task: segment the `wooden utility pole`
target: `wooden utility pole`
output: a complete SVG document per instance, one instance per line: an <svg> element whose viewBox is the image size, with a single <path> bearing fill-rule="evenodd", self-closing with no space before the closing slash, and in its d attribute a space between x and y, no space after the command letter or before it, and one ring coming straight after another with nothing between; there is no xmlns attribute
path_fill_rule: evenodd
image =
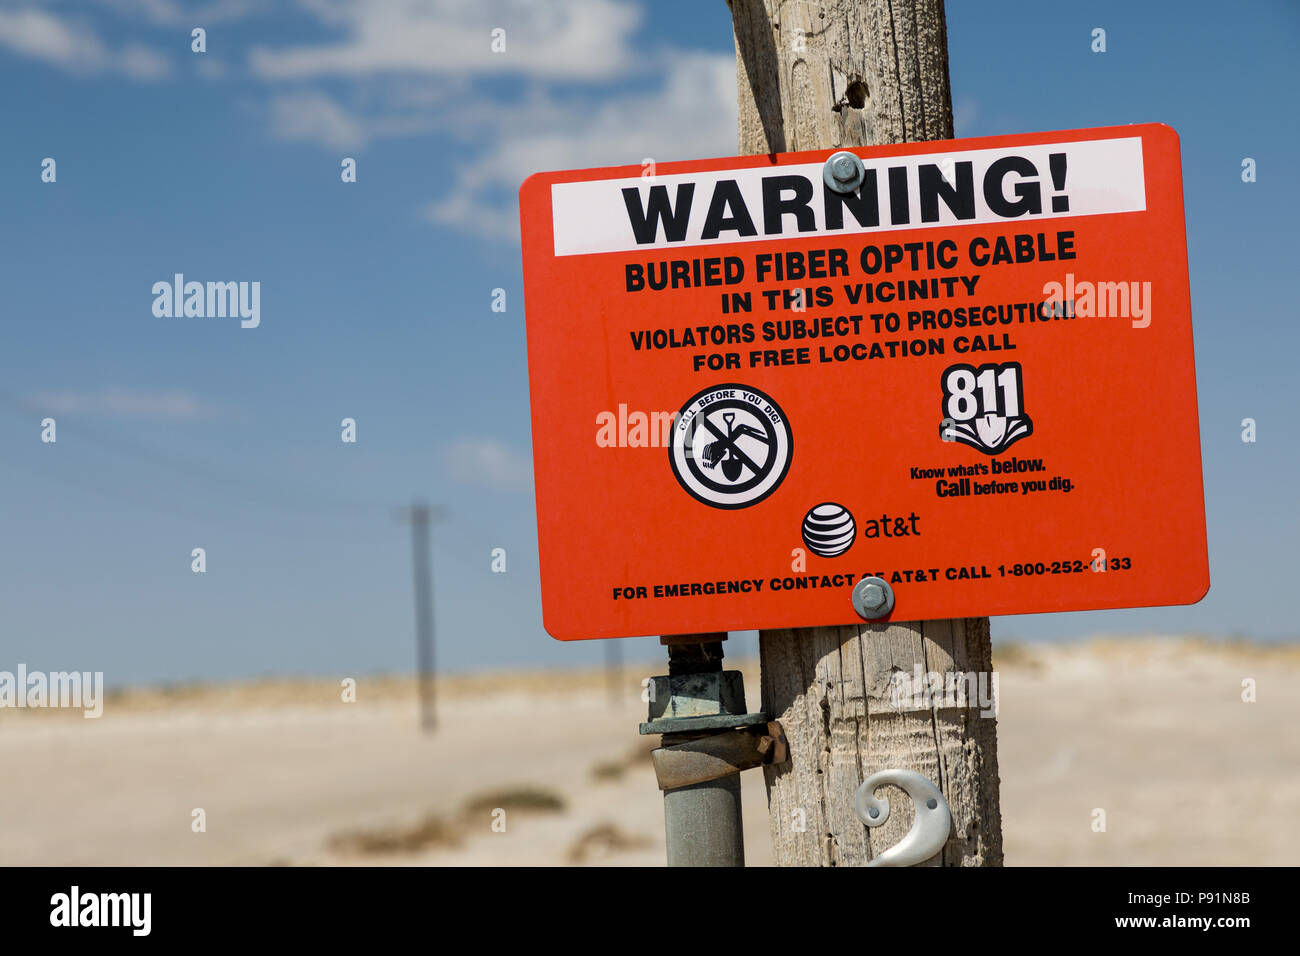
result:
<svg viewBox="0 0 1300 956"><path fill-rule="evenodd" d="M883 769L917 770L940 787L951 809L953 824L949 841L929 865L1002 865L995 717L982 715L976 699L954 707L941 700L922 706L890 701L893 673L992 672L988 618L765 631L760 633L763 709L782 723L789 742L792 763L765 770L775 861L780 865L861 865L901 840L912 823L911 803L899 789L886 792L893 808L887 824L869 831L855 815L853 795L866 776ZM739 94L739 153L751 155L952 138L953 129L943 0L728 0L734 20Z"/></svg>
<svg viewBox="0 0 1300 956"><path fill-rule="evenodd" d="M412 557L416 631L417 686L421 727L427 733L436 729L434 617L430 535L430 526L443 516L442 509L417 500L410 507L399 512L399 519L409 524L412 530Z"/></svg>

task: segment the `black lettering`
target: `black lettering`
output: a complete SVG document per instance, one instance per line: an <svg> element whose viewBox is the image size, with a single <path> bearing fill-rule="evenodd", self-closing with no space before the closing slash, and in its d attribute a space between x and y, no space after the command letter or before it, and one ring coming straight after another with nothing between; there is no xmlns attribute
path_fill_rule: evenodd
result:
<svg viewBox="0 0 1300 956"><path fill-rule="evenodd" d="M757 232L741 194L738 184L735 180L720 180L716 185L700 238L707 240L716 239L722 230L735 231L741 236L755 236ZM729 210L733 211L731 215L724 215Z"/></svg>
<svg viewBox="0 0 1300 956"><path fill-rule="evenodd" d="M891 224L898 225L908 224L910 216L910 207L908 193L907 167L892 167L887 170L888 178L891 216Z"/></svg>
<svg viewBox="0 0 1300 956"><path fill-rule="evenodd" d="M930 223L939 221L938 202L940 197L958 220L974 219L976 214L973 179L973 162L961 162L954 165L955 184L950 184L944 177L939 167L934 165L922 165L918 171L921 212L921 221Z"/></svg>
<svg viewBox="0 0 1300 956"><path fill-rule="evenodd" d="M1014 218L1027 214L1038 214L1042 211L1040 186L1036 180L1018 182L1012 188L1018 200L1008 200L1005 196L1003 183L1009 172L1028 177L1037 176L1038 172L1032 161L1020 156L1008 156L995 161L986 172L983 185L984 197L989 209L996 215L1007 218Z"/></svg>
<svg viewBox="0 0 1300 956"><path fill-rule="evenodd" d="M677 204L675 210L669 203L666 185L651 185L646 209L642 208L639 188L632 187L624 188L622 192L632 229L638 244L653 243L657 237L659 222L663 221L665 238L671 242L685 241L695 183L680 183L677 188Z"/></svg>
<svg viewBox="0 0 1300 956"><path fill-rule="evenodd" d="M864 227L879 227L879 210L877 176L876 169L865 169L865 178L857 194L843 194L827 188L823 190L825 219L827 229L843 229L845 206L849 209L858 225Z"/></svg>
<svg viewBox="0 0 1300 956"><path fill-rule="evenodd" d="M816 230L815 216L810 206L813 195L813 184L804 176L775 176L762 179L764 230L767 235L781 234L784 214L795 215L797 230L802 233ZM789 198L783 198L782 193L789 190L795 194Z"/></svg>

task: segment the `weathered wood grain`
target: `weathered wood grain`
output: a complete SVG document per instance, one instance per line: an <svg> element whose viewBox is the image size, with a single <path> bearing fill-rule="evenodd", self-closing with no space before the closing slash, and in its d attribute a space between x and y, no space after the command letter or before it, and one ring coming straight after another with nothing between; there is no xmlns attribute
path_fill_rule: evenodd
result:
<svg viewBox="0 0 1300 956"><path fill-rule="evenodd" d="M977 700L954 706L942 700L917 708L890 698L891 680L897 671L992 673L988 618L962 620L765 631L760 634L763 708L784 723L793 759L787 766L765 769L775 859L779 865L859 866L903 838L912 822L911 802L901 790L888 790L892 811L886 825L869 830L856 818L852 798L863 778L881 769L913 769L936 781L952 809L953 831L944 849L929 865L1002 865L995 717L981 715ZM735 33L739 98L739 153L751 154L950 138L953 132L943 0L729 0Z"/></svg>

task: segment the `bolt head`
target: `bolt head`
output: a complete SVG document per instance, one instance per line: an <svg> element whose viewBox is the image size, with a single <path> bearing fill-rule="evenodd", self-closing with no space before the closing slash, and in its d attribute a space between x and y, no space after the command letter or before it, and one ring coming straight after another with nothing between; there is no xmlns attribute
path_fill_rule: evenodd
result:
<svg viewBox="0 0 1300 956"><path fill-rule="evenodd" d="M894 607L894 598L891 587L879 577L870 576L860 579L854 588L851 598L854 608L861 617L870 622L886 617Z"/></svg>
<svg viewBox="0 0 1300 956"><path fill-rule="evenodd" d="M864 172L861 161L853 152L841 151L830 156L823 167L822 176L825 186L838 193L847 193L857 188L863 180Z"/></svg>

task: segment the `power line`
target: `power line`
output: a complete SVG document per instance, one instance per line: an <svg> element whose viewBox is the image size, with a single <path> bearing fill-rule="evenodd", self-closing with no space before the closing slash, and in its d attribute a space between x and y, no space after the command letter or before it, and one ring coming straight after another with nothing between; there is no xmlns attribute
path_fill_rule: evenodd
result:
<svg viewBox="0 0 1300 956"><path fill-rule="evenodd" d="M212 465L162 452L136 440L117 434L108 434L77 422L61 425L62 429L120 456L163 467L186 476L226 486L228 490L234 489L243 502L280 511L288 510L314 515L326 510L334 514L346 510L372 512L389 507L385 504L357 499L327 499L312 495L305 495L301 489L279 487L265 479L231 475ZM26 414L48 414L35 404L0 388L0 401Z"/></svg>

